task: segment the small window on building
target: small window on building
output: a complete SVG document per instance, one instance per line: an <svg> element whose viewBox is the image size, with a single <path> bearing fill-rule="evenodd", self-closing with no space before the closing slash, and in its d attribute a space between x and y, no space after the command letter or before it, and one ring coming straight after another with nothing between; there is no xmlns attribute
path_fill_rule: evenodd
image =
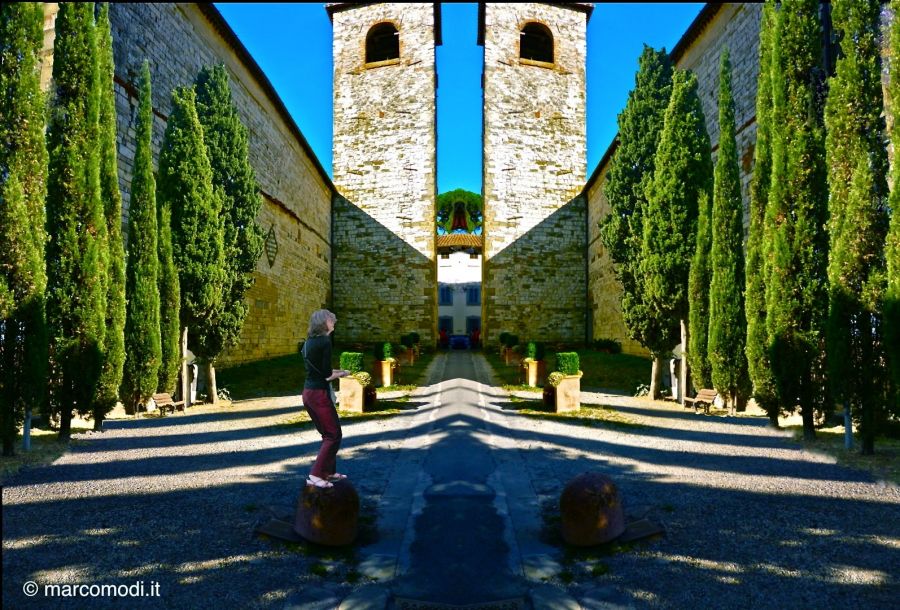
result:
<svg viewBox="0 0 900 610"><path fill-rule="evenodd" d="M445 254L441 254L440 257L442 259L448 260L450 258L448 253L443 253Z"/></svg>
<svg viewBox="0 0 900 610"><path fill-rule="evenodd" d="M467 288L466 293L467 305L480 305L480 287L476 286L471 286Z"/></svg>
<svg viewBox="0 0 900 610"><path fill-rule="evenodd" d="M480 334L481 320L480 316L470 316L466 318L466 332L470 335L477 330Z"/></svg>
<svg viewBox="0 0 900 610"><path fill-rule="evenodd" d="M450 286L439 286L439 306L452 305L453 295L453 288Z"/></svg>
<svg viewBox="0 0 900 610"><path fill-rule="evenodd" d="M525 59L550 63L554 63L554 46L552 33L548 27L540 23L532 22L525 25L520 34L520 58Z"/></svg>
<svg viewBox="0 0 900 610"><path fill-rule="evenodd" d="M390 23L381 23L372 27L369 31L366 38L366 63L371 63L384 61L392 59L397 59L400 57L399 46L399 33L394 25Z"/></svg>
<svg viewBox="0 0 900 610"><path fill-rule="evenodd" d="M451 335L453 331L453 318L449 316L440 316L438 319L438 328L439 332L442 330Z"/></svg>

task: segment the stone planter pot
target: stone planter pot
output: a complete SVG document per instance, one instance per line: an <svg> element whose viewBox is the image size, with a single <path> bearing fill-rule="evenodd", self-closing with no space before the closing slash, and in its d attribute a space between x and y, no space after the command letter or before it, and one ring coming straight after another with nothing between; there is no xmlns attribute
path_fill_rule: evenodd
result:
<svg viewBox="0 0 900 610"><path fill-rule="evenodd" d="M394 360L375 361L376 374L375 376L378 381L380 386L383 387L393 385L393 374L396 364Z"/></svg>
<svg viewBox="0 0 900 610"><path fill-rule="evenodd" d="M407 348L406 353L406 364L410 365L414 365L415 359L415 350L412 348Z"/></svg>
<svg viewBox="0 0 900 610"><path fill-rule="evenodd" d="M339 378L339 389L340 393L339 402L342 410L362 413L364 409L364 388L359 380L351 376Z"/></svg>
<svg viewBox="0 0 900 610"><path fill-rule="evenodd" d="M576 411L580 408L580 382L581 374L564 376L556 388L555 405L555 411L558 413Z"/></svg>
<svg viewBox="0 0 900 610"><path fill-rule="evenodd" d="M539 369L540 361L530 360L532 361L524 360L522 364L525 374L525 384L532 387L536 387L538 385L539 377Z"/></svg>

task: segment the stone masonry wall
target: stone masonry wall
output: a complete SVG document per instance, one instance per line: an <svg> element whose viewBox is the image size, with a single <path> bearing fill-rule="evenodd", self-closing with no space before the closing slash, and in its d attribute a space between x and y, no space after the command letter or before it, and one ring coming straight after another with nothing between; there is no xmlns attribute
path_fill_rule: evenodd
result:
<svg viewBox="0 0 900 610"><path fill-rule="evenodd" d="M353 7L333 13L334 104L333 181L342 197L335 206L334 249L334 307L341 324L337 331L341 339L353 341L386 340L399 341L399 334L416 330L425 344L436 340L437 312L436 252L435 247L436 147L435 7L432 3L399 4L383 3ZM385 21L393 23L399 31L400 59L367 65L365 61L365 39L370 28Z"/></svg>
<svg viewBox="0 0 900 610"><path fill-rule="evenodd" d="M582 204L570 204L584 187L586 166L585 71L587 13L568 7L536 3L514 4L486 3L484 11L484 82L483 187L485 207L484 230L485 248L483 337L488 343L497 341L500 332L508 331L539 340L584 341L585 291L585 221ZM531 20L546 24L554 35L554 64L546 64L519 59L519 36L522 27ZM545 308L554 311L552 320Z"/></svg>
<svg viewBox="0 0 900 610"><path fill-rule="evenodd" d="M309 316L313 310L327 306L330 300L331 246L331 186L283 119L255 76L195 4L110 3L110 16L114 48L120 183L123 199L123 227L127 220L135 145L138 76L144 58L150 63L154 115L153 147L156 164L171 104L170 94L173 87L191 85L201 67L223 61L231 77L232 93L241 118L249 132L249 156L264 198L258 221L268 238L267 251L276 253L272 265L265 251L258 263L254 285L247 294L250 310L238 346L220 358L219 365L249 361L296 352L298 341L305 337ZM44 72L45 83L49 82L56 4L45 4L45 43L48 60Z"/></svg>

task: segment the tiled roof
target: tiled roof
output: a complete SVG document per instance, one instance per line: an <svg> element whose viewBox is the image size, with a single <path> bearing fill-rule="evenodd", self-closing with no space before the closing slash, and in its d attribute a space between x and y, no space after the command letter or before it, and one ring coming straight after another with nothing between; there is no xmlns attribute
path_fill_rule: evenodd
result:
<svg viewBox="0 0 900 610"><path fill-rule="evenodd" d="M483 240L482 236L472 234L462 233L458 234L438 235L436 242L437 249L460 248L471 248L483 249Z"/></svg>

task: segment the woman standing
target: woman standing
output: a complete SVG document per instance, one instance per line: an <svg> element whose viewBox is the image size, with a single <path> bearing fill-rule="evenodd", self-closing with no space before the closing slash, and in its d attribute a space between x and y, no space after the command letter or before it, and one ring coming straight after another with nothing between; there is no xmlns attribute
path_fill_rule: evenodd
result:
<svg viewBox="0 0 900 610"><path fill-rule="evenodd" d="M336 316L328 310L322 309L314 312L310 319L307 339L302 350L306 375L302 398L305 409L322 437L322 442L315 462L306 483L321 488L333 488L333 482L348 477L336 472L336 456L342 437L341 428L333 399L331 380L348 375L348 371L331 368L332 346L329 335L334 331Z"/></svg>

